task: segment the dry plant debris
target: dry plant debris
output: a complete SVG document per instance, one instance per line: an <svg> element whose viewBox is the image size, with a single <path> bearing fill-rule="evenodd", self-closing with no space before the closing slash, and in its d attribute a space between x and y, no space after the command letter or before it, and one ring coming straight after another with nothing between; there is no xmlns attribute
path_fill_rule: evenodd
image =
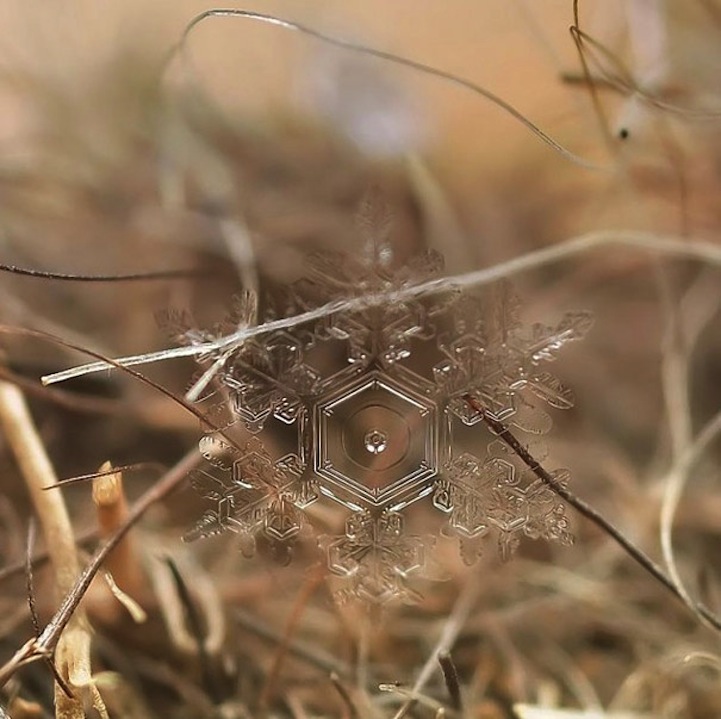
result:
<svg viewBox="0 0 721 719"><path fill-rule="evenodd" d="M19 154L1 144L0 371L0 717L267 718L714 719L721 715L719 632L719 319L721 262L717 126L721 104L716 79L721 16L715 0L598 5L569 0L566 18L549 2L503 5L541 49L549 31L573 23L566 47L556 46L542 104L568 107L566 119L540 110L538 124L520 111L536 88L480 82L431 65L421 52L397 54L333 35L323 22L299 22L241 9L209 9L189 19L167 44L123 56L69 81L20 64L1 66L2 97L20 108ZM221 33L273 33L340 54L348 69L328 117L292 107L244 113L213 94L218 78L204 71L203 40ZM434 141L399 123L392 68L429 84L428 118L442 107L470 117L464 133L438 131ZM492 152L492 124L458 99L493 109L504 132L528 132L528 143ZM382 94L369 90L386 70ZM469 22L493 2L473 6Z"/></svg>

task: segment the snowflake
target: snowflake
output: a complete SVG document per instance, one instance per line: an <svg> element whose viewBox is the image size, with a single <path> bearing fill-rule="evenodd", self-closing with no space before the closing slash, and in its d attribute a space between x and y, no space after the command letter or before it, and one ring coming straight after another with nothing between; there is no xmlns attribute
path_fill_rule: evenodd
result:
<svg viewBox="0 0 721 719"><path fill-rule="evenodd" d="M464 398L470 393L495 418L532 441L550 430L551 418L541 405L562 409L573 406L573 393L545 368L567 342L582 338L592 324L589 313L567 313L556 326L522 324L519 303L506 283L481 294L451 290L426 294L408 290L439 276L444 263L438 253L428 251L400 265L389 250L385 223L362 218L365 251L354 257L331 252L309 256L305 276L284 295L282 313L269 308L259 319L253 298L247 295L224 326L225 330L311 310L322 305L354 300L353 308L333 312L300 326L261 334L232 349L200 358L205 379L212 377L221 408L231 415L230 429L241 428L244 439L235 441L226 430L205 436L200 445L209 467L193 476L193 486L214 505L187 536L191 539L227 530L239 533L244 553L252 553L259 541L285 562L308 520L308 508L317 501L332 501L348 512L344 534L323 541L329 571L347 586L337 596L380 603L409 594L408 577L423 570L428 542L404 533L404 509L424 498L447 518L447 532L459 538L463 559L474 561L490 533L495 535L501 557L507 560L523 537L571 543L564 507L555 494L478 423L483 419ZM210 332L191 329L175 332L183 343L197 343L222 334L219 327ZM562 469L552 475L560 485L567 481L568 474Z"/></svg>

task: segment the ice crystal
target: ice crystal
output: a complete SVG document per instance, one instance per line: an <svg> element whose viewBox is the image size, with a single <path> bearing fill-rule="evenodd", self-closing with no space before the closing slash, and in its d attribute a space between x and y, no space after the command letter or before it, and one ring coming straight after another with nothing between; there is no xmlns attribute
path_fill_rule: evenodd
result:
<svg viewBox="0 0 721 719"><path fill-rule="evenodd" d="M193 485L213 505L188 535L190 539L227 530L239 533L244 553L252 553L259 540L282 560L288 560L303 526L309 522L305 510L316 501L331 500L348 512L344 534L323 540L328 568L345 586L338 596L381 603L408 594L408 576L423 570L428 542L404 532L404 509L424 498L447 518L447 532L459 538L463 559L473 562L490 533L495 535L501 558L508 559L523 537L571 543L564 504L479 424L482 418L464 398L470 393L495 418L531 440L548 432L552 420L542 405L563 409L573 406L573 393L545 368L566 343L583 337L591 323L588 313L567 313L556 326L522 324L519 301L505 282L490 292L409 293L405 291L438 275L443 261L436 252L426 252L400 265L385 242L387 223L361 222L366 250L353 257L331 252L309 256L304 278L289 289L282 302L284 313L297 313L350 298L359 299L352 311L332 312L299 328L266 332L231 349L200 358L208 382L211 377L222 405L245 436L240 442L219 431L200 441L209 466L193 476ZM231 330L258 314L252 298L246 296L230 321ZM179 334L183 343L200 342L221 333L190 328ZM270 302L259 322L281 314ZM291 436L292 449L284 455L278 447ZM552 475L561 485L568 480L564 469Z"/></svg>
<svg viewBox="0 0 721 719"><path fill-rule="evenodd" d="M305 522L302 508L315 498L301 477L302 465L295 455L287 455L274 462L259 440L253 437L240 450L215 436L209 435L201 439L200 448L210 467L191 474L191 482L196 491L215 504L215 508L207 511L193 530L185 536L188 540L229 530L240 534L242 552L251 557L255 552L257 539L261 538L266 541L277 558L289 561L291 548Z"/></svg>
<svg viewBox="0 0 721 719"><path fill-rule="evenodd" d="M436 482L433 500L435 507L449 514L449 525L460 538L462 555L467 562L472 562L481 547L478 541L495 528L498 539L498 548L502 559L508 559L518 545L521 535L534 539L556 540L564 544L572 543L564 507L552 490L528 470L519 471L508 458L491 457L483 462L468 452L456 457L447 467L443 477ZM560 485L565 484L569 474L564 470L558 470L551 474Z"/></svg>
<svg viewBox="0 0 721 719"><path fill-rule="evenodd" d="M410 574L424 567L427 541L420 537L405 534L403 516L399 513L362 511L352 513L347 520L344 534L326 541L326 552L328 568L332 574L342 579L348 585L337 593L340 602L354 597L377 605L393 599L412 597L413 593L408 586L407 579Z"/></svg>

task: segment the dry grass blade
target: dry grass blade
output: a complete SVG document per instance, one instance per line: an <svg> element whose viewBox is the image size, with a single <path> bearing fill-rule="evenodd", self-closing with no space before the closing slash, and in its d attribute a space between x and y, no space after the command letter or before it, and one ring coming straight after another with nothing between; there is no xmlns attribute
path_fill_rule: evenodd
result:
<svg viewBox="0 0 721 719"><path fill-rule="evenodd" d="M216 702L220 702L222 697L219 679L213 666L208 650L203 620L188 586L177 565L171 557L166 557L165 562L169 569L176 586L178 595L184 610L189 630L196 644L199 662L201 670L203 683L209 696Z"/></svg>
<svg viewBox="0 0 721 719"><path fill-rule="evenodd" d="M13 450L26 482L49 550L54 576L54 588L58 599L70 591L80 572L72 527L62 496L58 493L47 493L43 489L56 483L56 476L20 390L12 384L0 382L0 424ZM92 698L92 703L103 716L107 715L103 702L93 684L90 662L90 638L81 609L69 614L64 632L59 634L55 645L47 649L54 652L54 665L57 669L59 682L56 686L55 699L58 716L64 719L84 718L83 703L72 694L72 690L87 691Z"/></svg>
<svg viewBox="0 0 721 719"><path fill-rule="evenodd" d="M401 56L330 36L303 24L287 20L280 17L247 10L215 8L200 13L187 24L178 46L181 51L185 50L188 38L196 27L210 18L239 18L269 24L300 33L336 47L374 57L390 63L407 67L416 72L441 79L445 82L468 90L492 103L520 123L545 144L565 159L574 164L587 169L602 170L599 166L571 152L543 131L514 107L497 95L475 83L446 71ZM170 53L171 60L176 50Z"/></svg>

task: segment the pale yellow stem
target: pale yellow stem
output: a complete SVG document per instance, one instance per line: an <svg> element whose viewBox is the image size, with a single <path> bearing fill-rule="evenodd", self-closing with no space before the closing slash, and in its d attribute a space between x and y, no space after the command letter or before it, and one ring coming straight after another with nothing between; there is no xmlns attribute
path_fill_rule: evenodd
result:
<svg viewBox="0 0 721 719"><path fill-rule="evenodd" d="M15 457L28 489L46 544L54 577L54 584L57 602L71 591L80 572L80 568L71 521L61 492L56 489L48 491L58 480L21 391L15 385L0 381L0 426ZM77 609L56 646L55 663L60 675L70 688L89 687L94 703L101 702L93 687L90 666L90 634L81 609ZM68 697L57 683L55 689L56 715L59 719L83 719L85 715L82 702L75 698Z"/></svg>

